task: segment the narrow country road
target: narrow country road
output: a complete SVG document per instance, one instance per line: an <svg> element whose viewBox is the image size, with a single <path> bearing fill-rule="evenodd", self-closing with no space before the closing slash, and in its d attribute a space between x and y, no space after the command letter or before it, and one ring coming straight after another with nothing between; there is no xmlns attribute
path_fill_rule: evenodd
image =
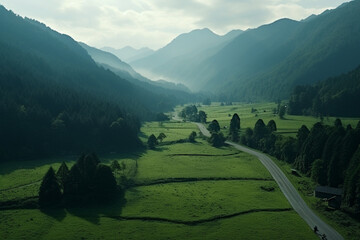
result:
<svg viewBox="0 0 360 240"><path fill-rule="evenodd" d="M232 146L241 151L248 153L257 157L261 162L268 170L279 186L281 190L290 203L294 209L306 222L312 229L317 226L320 234L325 234L328 240L340 240L344 239L338 232L319 218L307 205L294 187L277 165L268 157L264 154L238 144L227 141L226 143ZM196 123L196 124L204 136L211 137L209 132L204 125L200 123Z"/></svg>

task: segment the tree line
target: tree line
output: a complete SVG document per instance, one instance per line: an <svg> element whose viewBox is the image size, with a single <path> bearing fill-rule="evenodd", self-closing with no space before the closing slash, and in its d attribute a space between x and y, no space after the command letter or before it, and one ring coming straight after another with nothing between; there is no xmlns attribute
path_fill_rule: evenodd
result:
<svg viewBox="0 0 360 240"><path fill-rule="evenodd" d="M100 161L96 154L83 154L71 168L69 169L64 161L56 172L51 166L43 178L39 191L39 203L41 207L70 206L82 204L99 203L107 202L113 200L121 193L121 189L117 185L115 178L110 167L100 163Z"/></svg>
<svg viewBox="0 0 360 240"><path fill-rule="evenodd" d="M276 130L276 121L270 120L266 126L261 118L256 123L253 129L247 128L241 136L240 141L241 143L250 147L258 149L288 163L292 164L303 173L309 176L315 181L321 185L335 187L342 187L344 191L343 202L343 207L355 213L360 213L360 120L355 129L349 125L344 127L340 119L336 119L334 126L326 126L319 122L313 125L310 130L304 125L299 129L295 138L275 134Z"/></svg>

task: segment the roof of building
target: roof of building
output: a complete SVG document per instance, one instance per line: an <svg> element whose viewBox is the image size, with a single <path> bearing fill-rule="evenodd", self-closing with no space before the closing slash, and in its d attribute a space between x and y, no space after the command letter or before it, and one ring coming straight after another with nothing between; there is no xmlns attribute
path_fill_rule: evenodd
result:
<svg viewBox="0 0 360 240"><path fill-rule="evenodd" d="M340 188L336 188L325 186L317 186L315 190L316 192L320 192L334 195L340 195L341 197L343 190Z"/></svg>

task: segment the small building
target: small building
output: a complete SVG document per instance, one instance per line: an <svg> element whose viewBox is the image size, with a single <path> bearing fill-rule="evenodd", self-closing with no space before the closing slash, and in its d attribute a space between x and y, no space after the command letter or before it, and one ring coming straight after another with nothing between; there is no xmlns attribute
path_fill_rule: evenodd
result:
<svg viewBox="0 0 360 240"><path fill-rule="evenodd" d="M336 209L340 208L341 204L343 190L340 188L336 188L325 186L317 186L314 192L315 197L320 198L322 198L324 201L328 202L328 206Z"/></svg>

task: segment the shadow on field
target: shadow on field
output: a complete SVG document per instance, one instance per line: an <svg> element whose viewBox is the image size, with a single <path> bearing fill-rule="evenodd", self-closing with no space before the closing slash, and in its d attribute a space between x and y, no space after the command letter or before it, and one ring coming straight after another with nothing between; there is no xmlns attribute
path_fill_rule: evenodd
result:
<svg viewBox="0 0 360 240"><path fill-rule="evenodd" d="M61 221L65 218L67 213L66 212L64 208L52 208L48 209L40 209L40 211L48 216L53 218L57 220L57 221Z"/></svg>
<svg viewBox="0 0 360 240"><path fill-rule="evenodd" d="M72 215L83 219L93 224L99 225L100 223L100 218L106 216L111 215L115 213L121 215L122 211L123 206L124 207L126 203L126 200L123 193L118 198L110 202L94 204L89 204L87 205L68 208L66 209L68 213Z"/></svg>

